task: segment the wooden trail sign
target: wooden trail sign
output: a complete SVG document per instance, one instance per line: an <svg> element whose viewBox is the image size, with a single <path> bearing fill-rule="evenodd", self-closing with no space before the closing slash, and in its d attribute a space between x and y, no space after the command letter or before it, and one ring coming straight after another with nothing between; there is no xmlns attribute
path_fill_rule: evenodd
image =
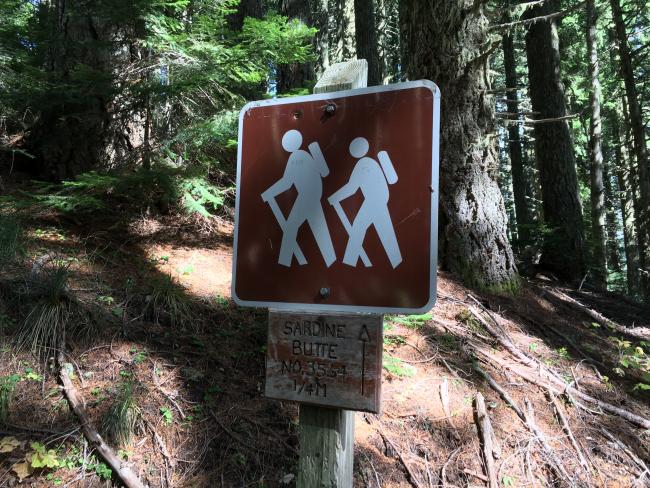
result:
<svg viewBox="0 0 650 488"><path fill-rule="evenodd" d="M353 65L333 68L323 79L331 79L339 92L328 93L326 84L318 85L323 92L312 95L251 102L242 109L240 116L232 295L238 305L290 310L368 313L423 313L431 309L435 301L437 252L438 152L440 97L438 87L426 80L363 88L343 89L363 85L356 77L365 73ZM354 80L345 84L346 75L352 75Z"/></svg>
<svg viewBox="0 0 650 488"><path fill-rule="evenodd" d="M312 313L271 312L269 314L269 324L266 375L266 396L273 398L361 411L378 413L380 408L383 337L381 316L366 314L328 315Z"/></svg>
<svg viewBox="0 0 650 488"><path fill-rule="evenodd" d="M266 392L267 397L301 402L299 419L300 449L297 488L352 488L355 410L380 412L383 339L383 313L424 313L434 305L436 294L438 159L440 112L440 91L428 80L367 88L367 61L355 60L330 66L314 89L315 95L249 103L240 112L232 290L232 297L238 305L270 308Z"/></svg>

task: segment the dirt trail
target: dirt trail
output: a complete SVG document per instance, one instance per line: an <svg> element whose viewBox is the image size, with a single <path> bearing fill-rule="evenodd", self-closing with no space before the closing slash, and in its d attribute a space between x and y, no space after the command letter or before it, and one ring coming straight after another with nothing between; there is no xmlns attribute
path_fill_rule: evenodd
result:
<svg viewBox="0 0 650 488"><path fill-rule="evenodd" d="M544 389L526 380L525 375L551 385L550 371L584 393L650 419L648 392L636 387L642 381L642 369L622 366L621 361L643 344L617 345L614 332L595 326L589 316L538 291L549 282L526 284L518 297L482 296L465 289L453 276L439 272L438 301L430 317L419 320L386 317L382 415L356 414L355 487L485 486L485 470L475 418L474 396L483 393L499 453L495 461L499 486L650 486L644 466L650 459L648 431L560 391L557 400L577 443L572 443ZM76 387L83 394L90 417L100 427L127 382L140 411L132 442L114 447L150 487L272 487L293 486L297 459L296 405L263 398L266 317L263 311L236 308L229 299L231 260L229 228L206 235L160 222L135 222L119 235L36 221L30 231L29 259L50 253L70 262L71 288L81 302L106 312L106 322L98 335L88 340L71 338ZM30 444L38 441L54 451L63 468L34 470L27 479L31 486L103 487L101 464L84 451L84 442L51 373L41 369L33 357L12 345L13 326L0 327L0 377L19 375L6 424L0 427L0 435L18 439L20 446L0 455L0 486L15 486L17 478L14 467L33 452ZM564 291L625 326L647 325L647 308L631 305L612 296ZM516 406L533 414L539 433L533 433L477 370L484 371L507 392ZM174 295L188 307L156 310L157 286L171 275ZM502 347L482 321L511 339L516 348L541 366L531 369ZM0 319L20 323L22 311L14 305L10 289L0 294ZM0 271L0 282L8 282L20 269ZM587 459L587 470L579 463L576 446ZM551 451L545 450L538 434L542 433Z"/></svg>

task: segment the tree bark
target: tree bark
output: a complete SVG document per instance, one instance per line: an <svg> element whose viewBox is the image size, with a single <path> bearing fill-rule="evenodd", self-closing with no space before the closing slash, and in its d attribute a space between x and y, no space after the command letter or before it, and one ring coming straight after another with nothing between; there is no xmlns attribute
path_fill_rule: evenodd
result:
<svg viewBox="0 0 650 488"><path fill-rule="evenodd" d="M474 9L471 0L443 0L436 2L423 2L416 0L405 0L400 4L401 42L406 74L412 79L425 78L435 81L441 89L442 105L441 136L440 227L440 255L442 265L459 275L468 285L479 288L512 289L519 282L510 244L507 237L506 212L501 193L496 182L497 164L493 139L490 135L494 133L494 105L488 94L487 74L489 55L485 50L488 43L487 29L488 22L481 5Z"/></svg>
<svg viewBox="0 0 650 488"><path fill-rule="evenodd" d="M618 114L614 113L610 119L614 135L614 142L617 177L623 227L623 233L626 262L626 272L628 292L634 297L639 293L639 255L637 245L636 228L634 218L634 197L630 171L629 160L625 138L621 131Z"/></svg>
<svg viewBox="0 0 650 488"><path fill-rule="evenodd" d="M368 63L368 86L381 85L383 80L382 67L381 61L379 57L377 27L375 19L375 6L373 0L354 0L355 18L355 33L357 57L360 59L366 59Z"/></svg>
<svg viewBox="0 0 650 488"><path fill-rule="evenodd" d="M50 44L44 64L56 91L41 109L40 121L32 130L28 151L36 155L40 164L39 173L42 178L57 180L73 177L94 167L102 161L109 143L107 133L110 121L108 110L110 86L112 80L110 57L111 26L102 24L90 7L77 0L60 0L43 6L43 14L51 19L49 32L44 42ZM80 66L94 71L95 82L90 89L84 89L74 78L73 71ZM71 92L84 93L84 96L70 96ZM64 83L70 84L64 89L59 87Z"/></svg>
<svg viewBox="0 0 650 488"><path fill-rule="evenodd" d="M314 46L316 57L314 64L314 71L315 79L320 79L325 71L330 65L329 19L329 4L328 0L311 0L311 8L312 26L317 29L314 39Z"/></svg>
<svg viewBox="0 0 650 488"><path fill-rule="evenodd" d="M620 0L610 0L620 62L620 68L624 83L634 143L634 151L637 164L639 196L639 204L636 209L637 238L639 246L640 284L641 293L646 301L650 301L650 251L649 247L650 241L650 170L648 166L648 157L645 136L645 129L638 97L626 28L621 7Z"/></svg>
<svg viewBox="0 0 650 488"><path fill-rule="evenodd" d="M517 230L517 246L522 250L530 241L530 233L532 221L527 201L528 191L528 184L526 178L519 124L508 124L508 148L510 159ZM518 83L516 56L512 31L508 31L504 34L502 44L504 59L505 82L508 89L507 94L507 112L512 113L519 113L519 104L517 87Z"/></svg>
<svg viewBox="0 0 650 488"><path fill-rule="evenodd" d="M607 264L609 269L618 272L622 271L620 257L618 231L619 228L616 216L616 199L612 185L611 163L608 162L603 168L603 174L605 193L606 221L606 228L607 240L606 244L607 254Z"/></svg>
<svg viewBox="0 0 650 488"><path fill-rule="evenodd" d="M246 17L261 18L263 13L261 0L241 0L237 8L237 12L228 17L228 23L231 30L236 31L240 31L243 26L244 20Z"/></svg>
<svg viewBox="0 0 650 488"><path fill-rule="evenodd" d="M286 93L297 88L308 88L315 83L315 74L314 65L311 61L304 63L294 63L279 66L277 72L277 89L278 93ZM310 5L308 0L279 0L279 7L280 13L291 19L295 19L306 25L312 25L311 10Z"/></svg>
<svg viewBox="0 0 650 488"><path fill-rule="evenodd" d="M542 192L544 221L547 228L540 265L554 273L560 278L567 280L579 280L584 276L586 262L581 203L579 197L573 144L567 120L534 124L535 150ZM531 24L526 35L526 46L532 107L537 119L552 119L567 116L563 85L561 81L559 43L555 18L548 20L539 20ZM552 14L557 10L555 0L550 0L529 10L527 16L534 17Z"/></svg>
<svg viewBox="0 0 650 488"><path fill-rule="evenodd" d="M603 174L602 137L602 128L600 110L601 89L598 77L599 71L597 45L597 16L595 0L587 0L586 9L586 32L588 56L588 72L590 84L590 124L589 143L591 203L592 247L592 268L593 283L598 290L607 290L607 266L605 220L605 192Z"/></svg>
<svg viewBox="0 0 650 488"><path fill-rule="evenodd" d="M332 64L352 59L356 56L355 35L355 28L354 5L353 0L332 0L333 11L332 16L334 20L334 24L331 30L330 47L331 45L330 56L330 61Z"/></svg>

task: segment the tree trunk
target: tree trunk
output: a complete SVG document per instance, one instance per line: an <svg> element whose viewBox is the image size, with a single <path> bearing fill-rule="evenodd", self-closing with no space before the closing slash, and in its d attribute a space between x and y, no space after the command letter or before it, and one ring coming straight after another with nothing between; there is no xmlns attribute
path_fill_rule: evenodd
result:
<svg viewBox="0 0 650 488"><path fill-rule="evenodd" d="M598 77L599 71L597 45L597 16L595 0L587 0L586 11L586 30L588 57L588 72L590 83L590 122L589 145L590 171L592 242L592 268L593 283L598 290L607 290L607 269L605 223L605 195L603 175L602 132L600 109L601 89Z"/></svg>
<svg viewBox="0 0 650 488"><path fill-rule="evenodd" d="M620 259L618 231L619 228L616 216L616 199L612 185L611 163L606 163L603 168L603 175L605 194L606 220L606 228L607 240L606 244L607 254L607 264L609 269L617 272L621 272L621 264Z"/></svg>
<svg viewBox="0 0 650 488"><path fill-rule="evenodd" d="M330 44L331 48L330 53L330 61L332 64L354 58L356 56L355 37L355 29L354 6L353 0L332 0L333 11L332 16L334 20L334 24L331 33Z"/></svg>
<svg viewBox="0 0 650 488"><path fill-rule="evenodd" d="M279 66L277 72L277 89L278 93L286 93L297 88L308 88L315 83L315 77L314 64L310 62L304 63L294 63ZM279 5L280 13L291 19L296 19L306 25L312 25L311 12L310 5L308 0L280 0Z"/></svg>
<svg viewBox="0 0 650 488"><path fill-rule="evenodd" d="M246 17L261 18L263 13L261 0L241 0L237 8L237 12L228 17L228 23L231 30L236 31L240 31L243 26L244 20Z"/></svg>
<svg viewBox="0 0 650 488"><path fill-rule="evenodd" d="M584 275L586 265L581 203L579 197L573 143L566 119L552 122L539 123L534 126L536 156L542 193L544 221L547 228L540 265L556 274L559 278L569 280L580 280ZM526 46L532 107L538 119L551 119L567 116L563 85L561 81L559 43L555 19L537 21L530 26L526 36ZM550 0L541 5L531 8L528 14L531 18L556 12L555 2Z"/></svg>
<svg viewBox="0 0 650 488"><path fill-rule="evenodd" d="M634 143L634 152L637 163L639 196L640 205L637 206L636 221L638 233L637 235L639 247L639 262L641 270L640 279L641 292L646 301L650 301L650 246L650 170L648 166L648 158L645 137L645 130L635 82L633 69L626 29L620 4L620 0L610 0L620 61L621 72L624 82Z"/></svg>
<svg viewBox="0 0 650 488"><path fill-rule="evenodd" d="M506 213L501 193L496 181L497 165L493 138L494 128L494 103L486 93L489 88L487 78L489 55L484 52L488 43L487 29L488 23L481 5L473 9L471 0L443 0L435 2L423 2L416 0L403 0L400 6L401 33L403 58L408 60L404 70L411 79L427 78L440 86L442 100L440 182L440 256L442 265L459 275L468 285L480 288L511 289L517 286L518 281L516 268L507 234Z"/></svg>
<svg viewBox="0 0 650 488"><path fill-rule="evenodd" d="M625 137L621 131L618 114L614 113L610 119L614 135L614 142L616 165L616 169L623 227L623 233L626 263L626 272L628 291L632 296L637 296L639 292L639 256L634 215L634 196L628 155Z"/></svg>
<svg viewBox="0 0 650 488"><path fill-rule="evenodd" d="M381 85L383 80L382 67L381 61L379 57L377 27L375 19L375 8L373 0L354 0L355 18L355 33L357 57L360 59L366 59L368 63L368 86Z"/></svg>
<svg viewBox="0 0 650 488"><path fill-rule="evenodd" d="M316 58L314 65L314 74L316 80L320 79L325 71L330 65L329 21L329 11L328 0L311 0L311 10L312 26L317 29L314 39L314 47Z"/></svg>
<svg viewBox="0 0 650 488"><path fill-rule="evenodd" d="M42 178L58 180L73 177L83 172L88 171L104 161L109 142L107 133L110 121L108 107L112 77L110 61L111 57L110 44L112 33L110 26L104 26L87 5L75 0L60 0L43 7L43 14L51 19L49 38L43 41L50 44L45 65L55 90L41 111L39 123L32 129L29 152L36 155L41 166L38 171ZM96 81L90 89L84 89L74 78L74 71L80 66L94 71ZM64 89L60 87L65 83L69 85ZM81 93L85 96L70 96Z"/></svg>
<svg viewBox="0 0 650 488"><path fill-rule="evenodd" d="M517 229L517 246L522 250L530 241L530 233L532 221L527 201L528 185L526 178L519 124L510 123L508 127L508 148L511 166L513 191ZM518 84L516 57L513 35L509 30L503 37L503 48L505 79L507 91L507 112L512 113L519 113Z"/></svg>

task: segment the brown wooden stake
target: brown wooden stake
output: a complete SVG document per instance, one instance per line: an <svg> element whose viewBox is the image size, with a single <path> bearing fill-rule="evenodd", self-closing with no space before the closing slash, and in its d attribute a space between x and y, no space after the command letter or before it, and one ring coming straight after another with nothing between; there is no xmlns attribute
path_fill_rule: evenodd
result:
<svg viewBox="0 0 650 488"><path fill-rule="evenodd" d="M475 397L475 420L479 433L483 450L483 456L485 464L485 470L489 488L498 488L498 482L494 464L492 440L492 426L486 408L484 399L482 394L478 392Z"/></svg>

